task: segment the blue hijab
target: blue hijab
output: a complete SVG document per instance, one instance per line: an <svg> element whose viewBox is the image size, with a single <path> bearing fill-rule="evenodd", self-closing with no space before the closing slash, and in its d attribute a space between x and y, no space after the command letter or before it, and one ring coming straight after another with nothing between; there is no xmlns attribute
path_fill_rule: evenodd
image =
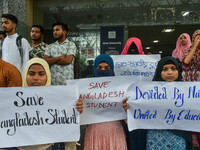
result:
<svg viewBox="0 0 200 150"><path fill-rule="evenodd" d="M115 76L114 71L114 64L113 60L109 55L105 54L100 54L102 55L97 56L94 62L94 77L100 77L111 76ZM96 69L99 64L103 62L106 62L110 67L112 69L108 70L100 70Z"/></svg>

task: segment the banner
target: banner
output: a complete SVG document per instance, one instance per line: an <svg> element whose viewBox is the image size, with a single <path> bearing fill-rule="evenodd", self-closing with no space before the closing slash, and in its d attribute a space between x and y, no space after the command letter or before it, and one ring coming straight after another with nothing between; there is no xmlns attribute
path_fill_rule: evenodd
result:
<svg viewBox="0 0 200 150"><path fill-rule="evenodd" d="M81 125L97 123L104 122L127 119L126 118L126 114L123 109L122 106L122 101L126 96L126 91L128 87L131 83L134 83L139 81L137 77L99 77L97 78L92 78L73 80L69 80L68 79L67 84L71 84L76 85L79 87L80 95L82 96L84 104L84 109L82 114L81 115Z"/></svg>
<svg viewBox="0 0 200 150"><path fill-rule="evenodd" d="M114 63L114 67L115 75L118 76L137 76L141 78L142 79L146 79L150 81L152 81L156 67L157 67L157 63L160 59L160 55L113 55L111 56L113 59Z"/></svg>
<svg viewBox="0 0 200 150"><path fill-rule="evenodd" d="M78 141L80 136L80 125L79 112L75 109L78 97L78 88L75 86L43 86L41 87L26 87L4 88L0 88L1 101L0 110L0 148L10 147L14 147L52 143L74 141Z"/></svg>
<svg viewBox="0 0 200 150"><path fill-rule="evenodd" d="M105 53L109 55L116 55L121 54L122 50L123 50L124 34L124 26L101 26L100 29L100 44L101 54L104 53Z"/></svg>
<svg viewBox="0 0 200 150"><path fill-rule="evenodd" d="M174 129L191 131L200 132L200 125L199 127L200 119L200 86L199 82L141 82L136 84L132 84L128 89L127 94L129 98L128 103L130 107L127 112L128 125L129 131L137 129Z"/></svg>

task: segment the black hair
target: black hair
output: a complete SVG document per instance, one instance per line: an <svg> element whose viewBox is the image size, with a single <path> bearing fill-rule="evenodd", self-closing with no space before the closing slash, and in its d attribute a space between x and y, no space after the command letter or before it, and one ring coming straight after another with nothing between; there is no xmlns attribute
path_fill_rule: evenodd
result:
<svg viewBox="0 0 200 150"><path fill-rule="evenodd" d="M6 37L6 32L4 31L0 31L0 34L3 34L4 38Z"/></svg>
<svg viewBox="0 0 200 150"><path fill-rule="evenodd" d="M16 24L18 23L18 21L17 17L11 14L4 14L0 17L3 18L5 18L10 20Z"/></svg>
<svg viewBox="0 0 200 150"><path fill-rule="evenodd" d="M34 63L30 65L28 69L28 72L32 66L34 66L34 65L39 65L41 66L44 68L40 63ZM45 69L44 69L45 70ZM46 72L46 71L45 71Z"/></svg>
<svg viewBox="0 0 200 150"><path fill-rule="evenodd" d="M35 27L39 28L41 33L44 34L44 30L43 26L37 24L33 24L35 25L32 25L31 29Z"/></svg>
<svg viewBox="0 0 200 150"><path fill-rule="evenodd" d="M53 24L52 23L52 28L53 28L57 25L61 25L63 30L67 31L67 33L69 29L68 25L61 22L57 22Z"/></svg>

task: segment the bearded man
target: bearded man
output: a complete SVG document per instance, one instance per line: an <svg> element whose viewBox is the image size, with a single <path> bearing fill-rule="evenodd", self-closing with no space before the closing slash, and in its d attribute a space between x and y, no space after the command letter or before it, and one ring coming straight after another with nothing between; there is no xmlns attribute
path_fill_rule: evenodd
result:
<svg viewBox="0 0 200 150"><path fill-rule="evenodd" d="M24 71L24 70L27 63L29 59L29 54L30 46L28 42L25 38L23 38L20 40L21 46L21 51L17 45L17 37L19 36L16 32L17 25L18 21L17 17L11 14L4 14L1 16L2 20L2 27L4 31L5 31L7 35L3 42L2 46L2 50L1 52L2 56L2 60L3 60L12 64L17 67L21 74L22 76Z"/></svg>
<svg viewBox="0 0 200 150"><path fill-rule="evenodd" d="M44 57L44 53L48 44L47 44L42 41L44 34L44 28L40 25L34 24L36 25L32 25L30 35L32 41L31 42L31 48L29 53L30 59L33 58L42 58Z"/></svg>
<svg viewBox="0 0 200 150"><path fill-rule="evenodd" d="M50 68L52 80L52 85L66 85L66 80L75 78L74 77L74 59L77 49L74 43L70 41L66 38L66 36L68 32L68 27L66 24L62 23L55 23L52 25L53 29L53 35L54 37L57 41L56 42L51 44L47 47L45 52L44 59L47 61L51 68Z"/></svg>
<svg viewBox="0 0 200 150"><path fill-rule="evenodd" d="M46 49L45 53L44 58L48 63L50 66L51 75L52 81L51 80L52 85L66 85L66 80L75 78L74 77L74 60L75 54L77 49L74 43L68 40L66 37L68 31L68 27L66 24L62 23L55 23L52 25L53 29L53 35L56 40L56 42L49 45ZM64 147L62 143L55 144L56 147L58 144L60 148L58 149L68 150L68 149L72 150L76 150L76 142L65 142L64 145Z"/></svg>

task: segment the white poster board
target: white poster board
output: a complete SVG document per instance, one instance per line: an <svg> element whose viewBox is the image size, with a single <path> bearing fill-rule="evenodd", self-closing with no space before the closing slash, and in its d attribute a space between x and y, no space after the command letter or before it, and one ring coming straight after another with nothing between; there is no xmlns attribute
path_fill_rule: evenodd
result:
<svg viewBox="0 0 200 150"><path fill-rule="evenodd" d="M75 109L78 97L78 88L72 85L70 86L54 86L32 87L0 88L0 99L1 103L0 108L0 148L10 147L14 147L52 143L72 141L78 141L80 136L80 125L79 112Z"/></svg>
<svg viewBox="0 0 200 150"><path fill-rule="evenodd" d="M150 81L152 80L155 70L157 66L157 63L160 59L160 55L156 54L157 55L111 55L112 59L113 57L114 65L114 71L116 76L138 76L138 77L146 79Z"/></svg>
<svg viewBox="0 0 200 150"><path fill-rule="evenodd" d="M79 87L80 95L82 96L84 104L84 108L83 112L80 117L81 117L81 125L97 123L104 122L127 119L126 118L126 114L123 109L122 106L122 100L127 97L126 96L126 91L128 87L131 83L138 82L138 77L123 77L117 76L119 77L104 77L90 78L73 80L69 80L68 79L67 84L77 85Z"/></svg>
<svg viewBox="0 0 200 150"><path fill-rule="evenodd" d="M191 131L200 132L200 125L199 127L200 119L200 87L199 82L141 82L137 84L132 84L128 89L127 94L129 98L128 103L130 107L127 112L128 125L129 131L137 129L174 129Z"/></svg>

